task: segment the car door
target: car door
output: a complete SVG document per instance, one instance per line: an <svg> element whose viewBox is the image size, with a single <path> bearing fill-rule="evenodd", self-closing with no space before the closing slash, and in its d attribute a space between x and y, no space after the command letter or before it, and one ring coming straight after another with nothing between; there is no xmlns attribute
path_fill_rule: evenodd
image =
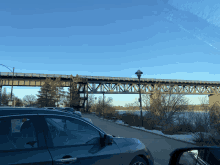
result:
<svg viewBox="0 0 220 165"><path fill-rule="evenodd" d="M27 165L31 164L32 165L52 165L52 159L50 154L47 148L44 136L42 131L40 128L39 120L37 120L37 116L13 116L9 117L0 117L0 130L1 128L0 135L0 164L3 165L23 165L23 164Z"/></svg>
<svg viewBox="0 0 220 165"><path fill-rule="evenodd" d="M111 164L117 165L121 164L120 150L116 144L114 143L110 145L102 146L100 145L100 141L101 135L100 131L93 126L84 121L79 118L70 117L64 116L55 116L47 115L49 116L44 116L47 127L47 138L48 148L52 156L53 161L54 165L67 164L81 165L83 164L88 165L92 164L99 165L106 165Z"/></svg>

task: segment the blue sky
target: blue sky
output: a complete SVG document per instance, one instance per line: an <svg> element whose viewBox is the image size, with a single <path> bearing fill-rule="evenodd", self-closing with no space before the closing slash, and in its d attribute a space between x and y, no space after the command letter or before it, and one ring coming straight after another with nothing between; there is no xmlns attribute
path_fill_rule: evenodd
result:
<svg viewBox="0 0 220 165"><path fill-rule="evenodd" d="M105 0L89 0L41 1L24 1L9 1L1 2L0 11L0 63L10 67L15 67L15 72L22 73L35 73L54 74L103 76L122 77L136 77L135 73L139 68L143 73L143 78L178 79L195 80L220 81L219 73L218 69L220 57L220 19L220 8L218 0L205 0L201 2L198 0L186 0L182 1L178 0L113 0L109 1ZM106 95L114 99L114 105L124 105L125 103L134 102L138 95ZM37 94L39 87L14 87L14 91L15 95L21 98L29 94ZM206 97L199 95L188 97L192 104L200 104L198 97ZM10 72L5 66L0 66L0 72ZM7 87L7 91L10 92L11 87ZM98 97L102 95L95 95Z"/></svg>

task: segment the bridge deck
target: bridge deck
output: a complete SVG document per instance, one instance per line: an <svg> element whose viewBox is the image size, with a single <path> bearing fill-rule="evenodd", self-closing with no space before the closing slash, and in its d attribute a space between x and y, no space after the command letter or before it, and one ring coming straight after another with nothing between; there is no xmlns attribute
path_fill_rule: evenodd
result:
<svg viewBox="0 0 220 165"><path fill-rule="evenodd" d="M187 83L204 84L220 84L220 81L210 81L194 80L190 80L172 79L164 79L146 78L141 78L140 81L143 82L153 82L170 83ZM71 78L71 75L50 74L45 74L27 73L14 73L14 79L15 78L31 78L29 77L36 78L44 78L49 77L54 78L59 77L63 78L67 78L67 79ZM138 78L120 77L116 77L98 76L91 76L77 75L81 78L86 78L90 81L95 80L108 80L115 81L113 80L122 81L138 81ZM0 78L12 77L13 75L13 73L11 72L0 72ZM77 76L72 76L75 77Z"/></svg>

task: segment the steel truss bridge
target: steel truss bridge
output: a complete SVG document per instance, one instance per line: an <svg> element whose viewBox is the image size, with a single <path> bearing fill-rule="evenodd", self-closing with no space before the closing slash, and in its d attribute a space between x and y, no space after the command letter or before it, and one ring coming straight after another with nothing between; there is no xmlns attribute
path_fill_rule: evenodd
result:
<svg viewBox="0 0 220 165"><path fill-rule="evenodd" d="M197 95L209 95L209 104L212 104L220 100L220 82L218 81L179 80L177 79L157 79L141 78L140 81L141 94L151 94L152 97L156 90L158 90L163 94L168 94L170 91L172 94ZM78 89L80 93L84 93L84 105L86 99L88 104L88 94L139 94L139 78L117 77L93 76L86 76L78 75L78 77L86 81L86 83L80 82L78 84ZM50 78L54 80L59 77L61 77L62 87L69 87L72 80L71 75L47 74L23 73L14 73L8 72L0 72L0 91L3 86L12 86L12 80L13 82L13 86L32 86L39 87L43 85L46 78ZM162 84L158 87L158 83ZM74 79L77 76L73 76ZM1 94L0 97L1 100Z"/></svg>

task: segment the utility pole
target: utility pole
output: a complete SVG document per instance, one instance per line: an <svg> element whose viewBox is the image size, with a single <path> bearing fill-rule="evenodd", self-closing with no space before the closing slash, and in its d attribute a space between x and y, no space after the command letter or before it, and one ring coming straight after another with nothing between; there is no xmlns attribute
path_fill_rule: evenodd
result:
<svg viewBox="0 0 220 165"><path fill-rule="evenodd" d="M96 101L97 97L95 97L95 113L96 115L97 108Z"/></svg>
<svg viewBox="0 0 220 165"><path fill-rule="evenodd" d="M104 91L103 93L103 108L102 115L104 111Z"/></svg>
<svg viewBox="0 0 220 165"><path fill-rule="evenodd" d="M140 105L141 119L141 124L143 128L143 119L142 110L142 106L141 93L140 84L140 80L141 74L143 74L143 72L142 72L139 70L135 73L138 77L139 81L139 99Z"/></svg>
<svg viewBox="0 0 220 165"><path fill-rule="evenodd" d="M14 68L13 66L13 70L12 72L10 68L2 64L0 64L1 65L9 69L12 73L13 72L12 81L11 94L11 98L10 102L11 106L13 105L12 98L13 89L13 85L14 71L15 66ZM1 99L0 98L0 100L1 100ZM1 104L1 103L0 102L0 104Z"/></svg>
<svg viewBox="0 0 220 165"><path fill-rule="evenodd" d="M14 66L13 68L13 72L12 81L12 85L11 98L12 98L13 87L13 83L14 73ZM14 99L14 98L13 97L13 99ZM14 101L14 103L15 103L15 102ZM15 108L15 105L14 106Z"/></svg>

